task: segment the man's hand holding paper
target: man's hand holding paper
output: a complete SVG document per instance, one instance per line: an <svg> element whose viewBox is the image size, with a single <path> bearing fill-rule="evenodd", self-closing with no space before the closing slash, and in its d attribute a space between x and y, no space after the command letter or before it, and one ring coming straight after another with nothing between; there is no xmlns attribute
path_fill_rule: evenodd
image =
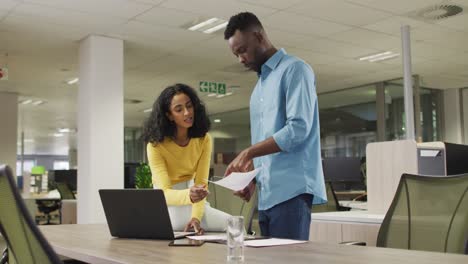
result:
<svg viewBox="0 0 468 264"><path fill-rule="evenodd" d="M242 172L234 172L229 175L226 177L218 181L212 183L219 185L237 192L237 191L241 191L249 185L258 173L259 172L261 168L259 168L252 171L246 172L240 173Z"/></svg>

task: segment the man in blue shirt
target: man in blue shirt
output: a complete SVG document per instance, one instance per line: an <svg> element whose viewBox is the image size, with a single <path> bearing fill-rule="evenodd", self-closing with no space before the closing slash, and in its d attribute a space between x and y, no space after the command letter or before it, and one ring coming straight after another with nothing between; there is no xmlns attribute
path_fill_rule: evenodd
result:
<svg viewBox="0 0 468 264"><path fill-rule="evenodd" d="M260 229L263 236L308 240L311 218L310 210L312 205L326 202L326 194L321 162L319 116L314 74L310 66L302 60L287 54L283 49L277 50L269 40L261 23L255 15L247 11L231 17L224 34L233 53L245 67L257 72L259 78L250 99L250 118L252 146L242 151L228 166L225 175L235 172L243 172L262 167L256 178L244 190L234 193L248 202L257 185L259 194L258 208Z"/></svg>

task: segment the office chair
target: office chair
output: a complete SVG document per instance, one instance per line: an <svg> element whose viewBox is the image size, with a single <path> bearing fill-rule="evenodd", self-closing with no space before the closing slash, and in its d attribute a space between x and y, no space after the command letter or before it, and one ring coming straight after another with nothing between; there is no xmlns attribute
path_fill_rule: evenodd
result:
<svg viewBox="0 0 468 264"><path fill-rule="evenodd" d="M256 215L257 209L257 193L255 192L248 203L239 198L233 195L233 191L231 190L215 184L209 184L208 187L210 193L207 198L207 200L210 204L210 206L231 215L239 215L244 216L244 223L247 234L252 234L259 231L258 225L258 221L255 222L254 219Z"/></svg>
<svg viewBox="0 0 468 264"><path fill-rule="evenodd" d="M14 183L11 170L8 166L0 165L0 212L0 230L8 246L8 251L2 257L2 263L8 263L9 260L15 263L28 263L55 264L62 263L52 248L45 239L36 226L28 212L24 203Z"/></svg>
<svg viewBox="0 0 468 264"><path fill-rule="evenodd" d="M340 205L335 193L334 189L332 185L332 182L328 181L326 183L325 181L327 198L327 203L318 205L313 205L311 211L314 213L324 212L343 211L348 211L352 208L344 206Z"/></svg>
<svg viewBox="0 0 468 264"><path fill-rule="evenodd" d="M255 191L248 202L244 201L241 200L242 202L239 215L243 216L244 218L245 223L244 224L247 234L254 235L260 231L258 220L258 200L257 191ZM240 198L236 198L238 199L240 200Z"/></svg>
<svg viewBox="0 0 468 264"><path fill-rule="evenodd" d="M216 208L217 208L216 193L216 184L210 183L208 183L208 188L209 194L206 199L206 200L210 205L211 207Z"/></svg>
<svg viewBox="0 0 468 264"><path fill-rule="evenodd" d="M56 181L55 186L60 194L62 200L74 200L76 199L75 195L72 191L68 184L64 182L57 182Z"/></svg>
<svg viewBox="0 0 468 264"><path fill-rule="evenodd" d="M455 253L467 254L468 232L468 174L442 177L434 177L403 174L401 178L394 198L380 228L377 240L377 247L383 247Z"/></svg>
<svg viewBox="0 0 468 264"><path fill-rule="evenodd" d="M39 212L43 213L46 221L45 225L49 225L53 223L51 223L52 217L51 213L58 210L59 212L59 220L60 218L61 201L57 199L36 199L36 204ZM40 224L42 216L36 216L36 224Z"/></svg>

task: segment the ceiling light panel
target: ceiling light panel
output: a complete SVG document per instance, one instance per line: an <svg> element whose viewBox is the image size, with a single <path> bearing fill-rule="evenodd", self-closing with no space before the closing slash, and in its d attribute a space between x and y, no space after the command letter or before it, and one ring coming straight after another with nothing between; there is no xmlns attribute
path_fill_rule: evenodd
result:
<svg viewBox="0 0 468 264"><path fill-rule="evenodd" d="M399 54L391 51L386 51L380 53L369 55L358 58L358 60L363 61L374 62L386 60L394 58L399 56Z"/></svg>
<svg viewBox="0 0 468 264"><path fill-rule="evenodd" d="M208 34L210 34L222 29L225 28L228 23L227 21L219 18L213 17L196 24L189 27L188 30L193 31L197 31L202 32Z"/></svg>

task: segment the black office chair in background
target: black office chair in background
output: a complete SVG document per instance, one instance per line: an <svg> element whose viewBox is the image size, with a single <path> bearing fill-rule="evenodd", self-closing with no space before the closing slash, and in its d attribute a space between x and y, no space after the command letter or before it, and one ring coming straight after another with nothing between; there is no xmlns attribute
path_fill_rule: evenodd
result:
<svg viewBox="0 0 468 264"><path fill-rule="evenodd" d="M341 211L348 211L352 208L348 207L339 205L339 200L338 200L333 187L332 182L326 181L325 184L326 185L327 203L318 205L313 205L311 211L314 213L326 212Z"/></svg>
<svg viewBox="0 0 468 264"><path fill-rule="evenodd" d="M70 187L67 183L63 182L56 182L55 185L60 195L62 200L74 200L76 199L75 195L72 191Z"/></svg>
<svg viewBox="0 0 468 264"><path fill-rule="evenodd" d="M55 224L60 224L60 215L61 203L60 199L36 199L36 204L39 212L43 214L42 216L40 215L36 216L36 223L39 224L43 224L48 225L53 224L51 220L53 220L54 217L53 212L58 212L55 216L57 216L58 220L59 221ZM44 217L45 219L45 223L41 223L41 222Z"/></svg>

